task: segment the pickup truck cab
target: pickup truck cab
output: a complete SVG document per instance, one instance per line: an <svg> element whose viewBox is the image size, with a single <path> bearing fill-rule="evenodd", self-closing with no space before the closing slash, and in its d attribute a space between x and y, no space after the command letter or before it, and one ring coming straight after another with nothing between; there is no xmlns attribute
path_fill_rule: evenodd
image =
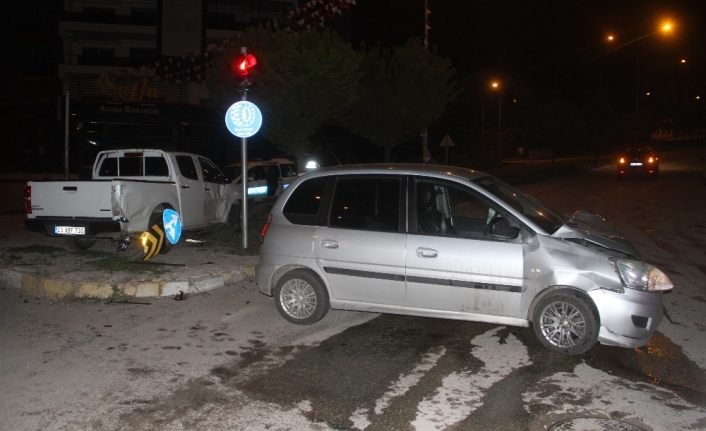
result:
<svg viewBox="0 0 706 431"><path fill-rule="evenodd" d="M28 181L25 191L26 226L29 230L40 231L48 235L71 237L80 248L90 247L98 236L119 233L122 239L145 232L154 224L162 224L162 213L166 208L177 211L181 219L183 230L197 229L227 222L235 196L235 187L212 161L200 155L151 149L104 150L98 154L94 163L91 180L77 181Z"/></svg>

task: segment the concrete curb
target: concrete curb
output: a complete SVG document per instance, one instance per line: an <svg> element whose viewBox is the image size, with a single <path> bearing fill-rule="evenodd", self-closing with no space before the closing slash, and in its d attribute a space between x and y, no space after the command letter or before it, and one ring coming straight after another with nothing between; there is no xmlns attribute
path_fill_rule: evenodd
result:
<svg viewBox="0 0 706 431"><path fill-rule="evenodd" d="M72 282L58 278L45 277L6 268L0 267L0 282L12 288L16 288L27 295L63 299L79 298L96 299L103 299L129 297L141 298L174 296L181 292L187 295L191 295L201 293L221 287L227 284L241 281L247 278L254 278L255 264L245 264L231 270L208 274L201 274L181 280L126 282L114 284L106 282Z"/></svg>

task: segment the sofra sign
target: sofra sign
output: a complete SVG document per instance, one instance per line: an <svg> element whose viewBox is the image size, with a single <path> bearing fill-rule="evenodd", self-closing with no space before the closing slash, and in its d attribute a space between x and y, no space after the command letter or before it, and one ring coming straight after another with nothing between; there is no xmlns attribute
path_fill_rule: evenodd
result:
<svg viewBox="0 0 706 431"><path fill-rule="evenodd" d="M103 93L117 101L128 102L142 102L146 99L159 99L159 89L154 87L150 87L148 79L144 78L129 82L123 83L117 83L113 77L104 73L98 79L98 83Z"/></svg>

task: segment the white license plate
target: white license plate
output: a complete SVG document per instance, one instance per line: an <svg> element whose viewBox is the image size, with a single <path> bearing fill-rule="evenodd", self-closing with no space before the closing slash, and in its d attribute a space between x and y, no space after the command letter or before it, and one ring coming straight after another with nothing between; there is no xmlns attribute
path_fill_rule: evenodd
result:
<svg viewBox="0 0 706 431"><path fill-rule="evenodd" d="M85 235L85 227L79 226L81 227L73 226L54 226L54 233L58 235Z"/></svg>
<svg viewBox="0 0 706 431"><path fill-rule="evenodd" d="M643 163L639 162L632 162L631 161L630 166L643 166Z"/></svg>

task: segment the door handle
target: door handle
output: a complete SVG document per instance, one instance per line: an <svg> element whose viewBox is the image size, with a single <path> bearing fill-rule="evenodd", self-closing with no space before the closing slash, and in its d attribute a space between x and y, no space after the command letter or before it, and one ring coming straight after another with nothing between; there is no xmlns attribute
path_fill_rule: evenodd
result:
<svg viewBox="0 0 706 431"><path fill-rule="evenodd" d="M416 251L417 256L421 258L436 258L438 255L438 251L430 248L419 247Z"/></svg>
<svg viewBox="0 0 706 431"><path fill-rule="evenodd" d="M182 185L181 188L184 189L188 189L190 188L189 185Z"/></svg>
<svg viewBox="0 0 706 431"><path fill-rule="evenodd" d="M330 249L335 249L339 248L339 244L337 241L331 240L327 240L325 239L321 241L321 243L322 247Z"/></svg>

